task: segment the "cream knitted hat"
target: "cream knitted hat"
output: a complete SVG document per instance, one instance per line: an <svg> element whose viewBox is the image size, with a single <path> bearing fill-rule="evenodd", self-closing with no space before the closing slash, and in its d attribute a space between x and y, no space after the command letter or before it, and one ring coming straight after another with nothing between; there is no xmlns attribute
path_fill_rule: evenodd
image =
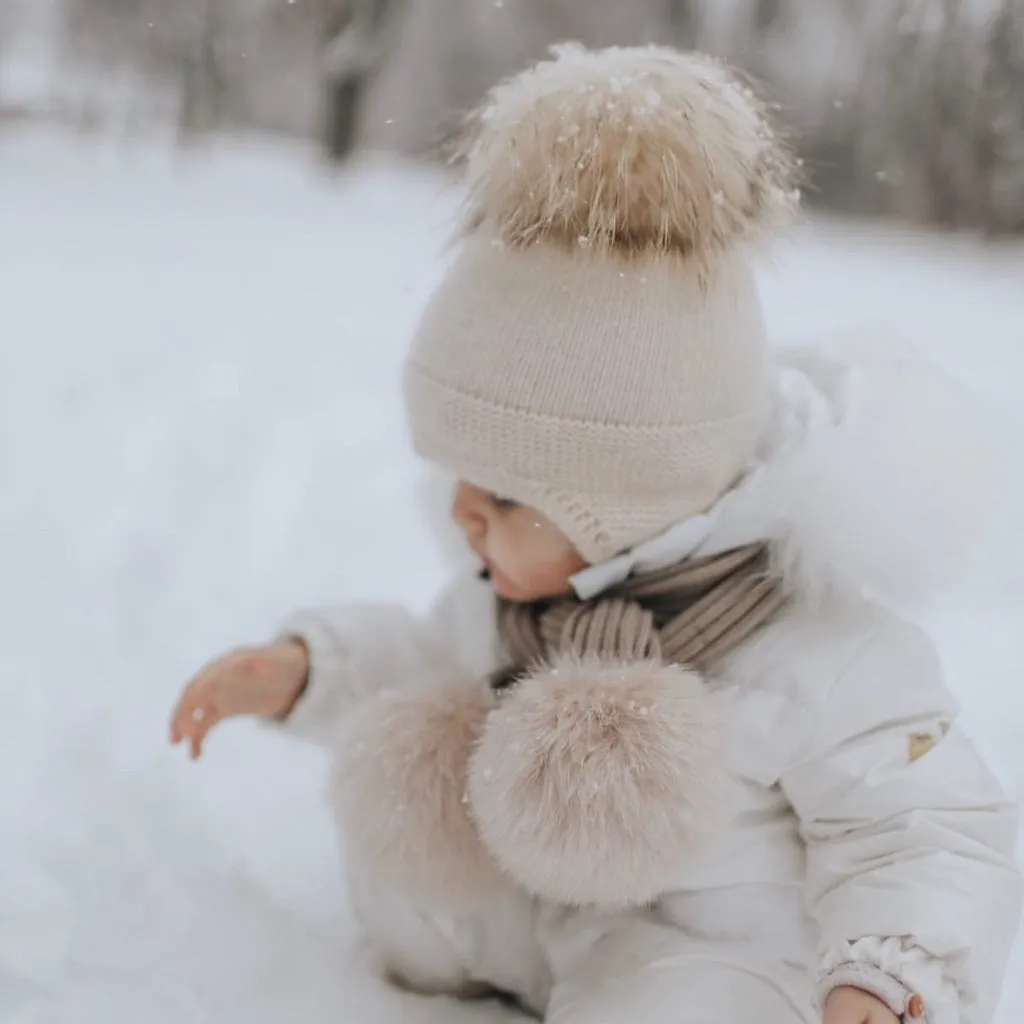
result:
<svg viewBox="0 0 1024 1024"><path fill-rule="evenodd" d="M708 58L660 48L615 48L594 52L566 45L552 59L496 87L473 121L465 153L469 197L459 254L423 316L404 370L406 403L415 449L470 483L541 510L570 538L587 561L599 562L711 506L749 467L769 409L770 381L765 334L753 277L745 257L749 242L777 225L796 205L792 160L771 131L762 103L726 67Z"/></svg>

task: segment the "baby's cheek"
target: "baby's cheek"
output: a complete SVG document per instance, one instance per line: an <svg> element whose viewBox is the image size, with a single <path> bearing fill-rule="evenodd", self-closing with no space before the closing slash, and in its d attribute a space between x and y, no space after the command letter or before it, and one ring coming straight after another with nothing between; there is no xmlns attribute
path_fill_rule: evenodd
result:
<svg viewBox="0 0 1024 1024"><path fill-rule="evenodd" d="M504 540L510 551L516 553L524 560L539 561L549 561L556 557L559 550L559 535L542 520L534 517L526 509L513 512L503 525Z"/></svg>
<svg viewBox="0 0 1024 1024"><path fill-rule="evenodd" d="M567 539L551 524L545 520L530 520L517 537L516 547L522 575L529 578L531 583L542 585L544 589L557 591L565 589L569 577L584 567L584 563Z"/></svg>

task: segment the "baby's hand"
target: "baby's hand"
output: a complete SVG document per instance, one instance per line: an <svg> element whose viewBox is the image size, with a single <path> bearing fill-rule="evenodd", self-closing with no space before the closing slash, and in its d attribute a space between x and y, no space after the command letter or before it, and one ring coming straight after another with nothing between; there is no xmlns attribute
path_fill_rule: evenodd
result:
<svg viewBox="0 0 1024 1024"><path fill-rule="evenodd" d="M826 1002L823 1018L823 1024L900 1024L900 1019L878 998L862 990L846 985L833 990Z"/></svg>
<svg viewBox="0 0 1024 1024"><path fill-rule="evenodd" d="M227 718L240 715L255 715L270 718L281 718L291 710L304 687L309 670L308 653L300 642L286 641L265 646L235 650L222 656L208 665L189 683L173 714L170 732L171 743L177 744L187 739L190 743L192 759L201 756L203 742L214 725Z"/></svg>

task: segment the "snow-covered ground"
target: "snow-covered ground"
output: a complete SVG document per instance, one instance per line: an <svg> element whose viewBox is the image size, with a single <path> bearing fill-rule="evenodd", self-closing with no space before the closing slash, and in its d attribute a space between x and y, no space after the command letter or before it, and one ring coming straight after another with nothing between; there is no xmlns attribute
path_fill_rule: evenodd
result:
<svg viewBox="0 0 1024 1024"><path fill-rule="evenodd" d="M321 807L322 756L246 723L223 726L198 767L165 744L168 710L188 674L219 648L268 635L280 615L297 605L357 596L400 596L422 603L440 580L443 562L414 494L418 473L403 445L395 372L406 334L441 268L437 253L451 201L440 180L418 170L374 162L332 179L304 153L241 143L201 155L171 158L154 148L110 150L45 134L0 136L0 899L0 1021L16 1024L229 1024L497 1020L505 1011L416 999L386 990L365 972L353 944L331 827ZM927 610L973 730L1011 791L1024 793L1024 539L1020 449L1024 442L1024 251L879 228L819 222L804 229L764 278L767 311L776 334L790 338L872 322L897 328L927 349L972 387L1012 460L1005 498L983 557L958 592ZM1007 983L1000 1024L1024 1019L1024 957L1019 952Z"/></svg>

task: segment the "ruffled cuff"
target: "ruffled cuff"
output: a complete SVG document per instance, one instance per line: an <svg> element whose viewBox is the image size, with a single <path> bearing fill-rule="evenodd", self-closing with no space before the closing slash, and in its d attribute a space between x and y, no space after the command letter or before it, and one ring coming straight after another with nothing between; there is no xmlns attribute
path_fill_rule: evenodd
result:
<svg viewBox="0 0 1024 1024"><path fill-rule="evenodd" d="M914 1001L914 994L903 983L871 964L859 962L841 963L823 975L819 984L818 995L820 1006L824 1006L830 994L836 989L842 987L852 987L871 994L881 1001L901 1020L928 1020L924 1013L915 1013L919 1007Z"/></svg>
<svg viewBox="0 0 1024 1024"><path fill-rule="evenodd" d="M879 999L896 1015L909 1024L959 1024L959 996L955 985L947 975L944 962L932 956L908 939L868 937L851 943L841 943L828 950L823 959L818 987L819 1002L823 1007L829 995L836 988L850 986L867 992Z"/></svg>

